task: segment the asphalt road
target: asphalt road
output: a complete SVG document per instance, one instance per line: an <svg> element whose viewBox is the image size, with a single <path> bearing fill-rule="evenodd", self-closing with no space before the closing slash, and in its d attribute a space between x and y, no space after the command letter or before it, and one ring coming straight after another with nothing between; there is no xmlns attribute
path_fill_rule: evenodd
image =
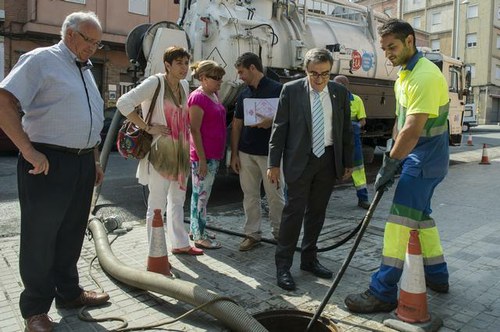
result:
<svg viewBox="0 0 500 332"><path fill-rule="evenodd" d="M144 201L143 187L137 183L135 176L137 161L125 160L116 152L111 152L106 171L105 180L102 186L100 196L96 206L96 214L103 217L115 216L125 221L143 222L146 209ZM16 169L17 155L2 153L0 157L0 237L7 237L19 234L19 208L17 198ZM209 203L209 210L217 207L216 211L223 211L225 205L229 208L232 204L242 202L242 194L239 184L238 176L233 174L224 174L217 176ZM484 142L491 147L500 146L500 126L481 126L472 129L470 133L473 139L474 149L481 149ZM366 165L368 183L372 183L380 166L382 157L377 153L372 163ZM468 134L464 134L462 146L450 148L452 153L470 150L472 148L466 145ZM189 206L190 190L187 191L185 208L188 212ZM350 185L350 180L338 185L343 186Z"/></svg>

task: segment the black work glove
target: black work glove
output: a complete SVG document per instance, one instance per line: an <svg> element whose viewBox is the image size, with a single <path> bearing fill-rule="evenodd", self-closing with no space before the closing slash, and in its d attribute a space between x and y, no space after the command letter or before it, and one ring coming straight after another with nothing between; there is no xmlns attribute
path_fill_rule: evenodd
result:
<svg viewBox="0 0 500 332"><path fill-rule="evenodd" d="M380 169L377 175L374 186L376 191L381 190L387 191L391 187L394 182L394 178L401 166L401 160L394 159L389 156L389 152L386 152L384 155L382 167Z"/></svg>

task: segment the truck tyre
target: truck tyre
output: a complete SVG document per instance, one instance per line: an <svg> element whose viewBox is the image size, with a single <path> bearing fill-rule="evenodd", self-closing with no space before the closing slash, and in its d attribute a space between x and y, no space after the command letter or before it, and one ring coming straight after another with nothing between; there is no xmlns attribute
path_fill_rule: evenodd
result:
<svg viewBox="0 0 500 332"><path fill-rule="evenodd" d="M469 132L470 129L470 125L468 123L464 123L462 126L462 132Z"/></svg>

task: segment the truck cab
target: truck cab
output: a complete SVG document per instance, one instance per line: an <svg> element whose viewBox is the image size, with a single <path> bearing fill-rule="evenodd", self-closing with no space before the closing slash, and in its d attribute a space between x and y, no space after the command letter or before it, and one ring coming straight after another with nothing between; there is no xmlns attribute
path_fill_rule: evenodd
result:
<svg viewBox="0 0 500 332"><path fill-rule="evenodd" d="M448 122L449 127L450 145L460 145L462 140L462 121L464 116L465 106L465 98L468 93L466 86L466 67L464 63L458 59L455 59L438 52L432 52L429 48L423 47L418 49L420 49L425 57L434 63L441 70L447 81L449 88L449 102L450 100Z"/></svg>

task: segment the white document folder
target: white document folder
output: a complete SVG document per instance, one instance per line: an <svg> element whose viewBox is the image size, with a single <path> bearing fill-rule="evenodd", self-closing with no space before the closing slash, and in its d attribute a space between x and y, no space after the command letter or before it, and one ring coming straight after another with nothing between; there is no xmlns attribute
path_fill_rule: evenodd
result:
<svg viewBox="0 0 500 332"><path fill-rule="evenodd" d="M251 126L262 122L263 118L273 118L277 110L279 98L245 98L243 102L244 114L244 126Z"/></svg>

